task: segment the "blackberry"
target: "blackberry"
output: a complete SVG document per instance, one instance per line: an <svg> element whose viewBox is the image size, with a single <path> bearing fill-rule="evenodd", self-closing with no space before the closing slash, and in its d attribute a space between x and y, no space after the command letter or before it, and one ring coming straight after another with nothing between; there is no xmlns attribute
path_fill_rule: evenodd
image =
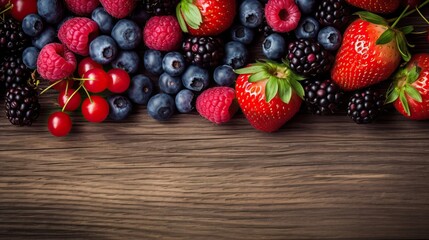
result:
<svg viewBox="0 0 429 240"><path fill-rule="evenodd" d="M31 70L26 67L22 60L20 55L15 54L8 56L4 57L1 63L0 68L0 80L4 85L6 89L12 88L18 86L26 85L31 76Z"/></svg>
<svg viewBox="0 0 429 240"><path fill-rule="evenodd" d="M335 113L339 111L342 105L343 99L344 94L338 86L338 85L329 79L322 81L317 80L315 81L306 80L304 83L305 94L304 99L306 103L308 111L314 114L321 115L330 115Z"/></svg>
<svg viewBox="0 0 429 240"><path fill-rule="evenodd" d="M174 13L176 7L179 2L179 0L143 0L143 9L148 13L151 15L170 15Z"/></svg>
<svg viewBox="0 0 429 240"><path fill-rule="evenodd" d="M222 40L218 37L204 37L190 36L185 39L182 45L183 54L187 63L196 65L200 67L207 68L214 68L222 63L224 55L224 45Z"/></svg>
<svg viewBox="0 0 429 240"><path fill-rule="evenodd" d="M348 105L347 113L351 118L354 121L359 124L364 124L373 122L378 116L381 111L382 111L385 99L384 95L376 91L369 89L360 92L356 92L350 99Z"/></svg>
<svg viewBox="0 0 429 240"><path fill-rule="evenodd" d="M332 54L326 50L317 42L313 39L300 39L291 42L288 46L287 58L289 61L291 68L299 74L306 76L312 76L319 75L325 73L329 71L333 60Z"/></svg>
<svg viewBox="0 0 429 240"><path fill-rule="evenodd" d="M9 89L6 93L5 99L5 103L6 115L11 123L14 125L22 126L27 125L29 126L38 118L40 109L40 105L38 101L38 96L37 91L32 88L28 86L18 86Z"/></svg>
<svg viewBox="0 0 429 240"><path fill-rule="evenodd" d="M0 22L0 51L6 53L5 55L12 53L21 53L25 47L26 47L30 44L30 40L25 34L22 29L20 22L15 20L11 18L7 18Z"/></svg>
<svg viewBox="0 0 429 240"><path fill-rule="evenodd" d="M274 31L268 24L265 17L264 16L264 20L263 21L257 29L258 33L263 33L263 36L266 37L273 33L274 33Z"/></svg>
<svg viewBox="0 0 429 240"><path fill-rule="evenodd" d="M319 4L315 13L315 18L319 21L321 25L326 26L333 26L337 28L341 28L345 26L349 20L352 11L351 6L347 4L345 0L322 0Z"/></svg>

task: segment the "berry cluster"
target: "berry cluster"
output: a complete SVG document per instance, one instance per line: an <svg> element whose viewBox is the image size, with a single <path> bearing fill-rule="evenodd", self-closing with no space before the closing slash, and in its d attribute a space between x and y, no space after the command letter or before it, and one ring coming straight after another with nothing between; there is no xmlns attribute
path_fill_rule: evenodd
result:
<svg viewBox="0 0 429 240"><path fill-rule="evenodd" d="M385 79L399 66L401 53L406 60L410 58L402 32L396 30L382 40L389 60L381 54L370 57L375 61L348 65L357 58L351 50L364 51L366 46L353 43L356 34L381 31L377 24L389 24L378 15L360 12L360 20L353 20L352 12L360 7L383 14L395 12L399 5L385 5L383 0L366 5L354 0L220 0L216 1L164 0L12 0L0 6L6 14L0 24L0 87L6 91L6 113L12 124L29 126L39 114L38 96L52 88L58 91L58 104L62 109L52 114L48 121L48 128L54 136L66 136L72 128L71 112L79 110L88 122L102 122L109 118L114 121L124 121L136 107L145 106L149 116L158 121L166 121L176 113L189 113L196 110L205 118L217 124L228 122L240 107L254 128L269 132L277 130L299 110L303 99L309 112L321 115L347 112L356 123L367 123L373 121L381 110L386 97L377 90L368 90L367 87ZM398 74L395 83L399 87L390 89L386 102L394 102L411 115L411 100L425 101L413 85L421 70L409 66ZM373 76L369 79L359 65L379 64L370 67L389 70ZM255 45L267 60L251 63L250 54ZM36 79L43 79L49 86L39 93ZM389 43L405 48L390 53ZM347 104L343 104L350 90L357 90ZM405 101L405 92L413 99ZM364 27L377 29L370 31L361 30ZM368 35L368 41L378 38ZM407 33L414 30L402 28Z"/></svg>

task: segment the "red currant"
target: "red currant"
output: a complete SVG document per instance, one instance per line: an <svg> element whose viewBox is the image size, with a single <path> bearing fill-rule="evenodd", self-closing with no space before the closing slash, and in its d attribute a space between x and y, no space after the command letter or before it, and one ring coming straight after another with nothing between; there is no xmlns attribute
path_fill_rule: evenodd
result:
<svg viewBox="0 0 429 240"><path fill-rule="evenodd" d="M58 102L60 106L60 107L64 107L67 102L66 108L65 106L64 110L67 111L74 111L80 106L81 100L81 94L80 96L79 92L75 92L76 90L69 88L67 91L67 93L65 90L61 91L58 97ZM67 99L71 98L70 99L70 100Z"/></svg>
<svg viewBox="0 0 429 240"><path fill-rule="evenodd" d="M92 69L97 68L101 69L103 68L102 65L96 62L90 57L86 57L79 62L78 67L78 72L79 76L83 76L84 73Z"/></svg>
<svg viewBox="0 0 429 240"><path fill-rule="evenodd" d="M60 92L65 90L67 87L67 81L68 83L68 87L73 88L74 80L70 79L64 80L66 79L61 79L63 80L58 80L59 83L55 82L53 88L54 89Z"/></svg>
<svg viewBox="0 0 429 240"><path fill-rule="evenodd" d="M91 96L91 98L87 98L83 101L81 109L84 117L87 121L92 122L103 122L107 117L109 113L109 105L108 103L103 97L99 96Z"/></svg>
<svg viewBox="0 0 429 240"><path fill-rule="evenodd" d="M37 13L37 0L10 0L11 4L13 4L13 8L11 9L11 13L12 17L19 21L21 21L28 15L32 13Z"/></svg>
<svg viewBox="0 0 429 240"><path fill-rule="evenodd" d="M99 93L107 89L109 82L109 77L105 71L101 69L95 68L84 73L82 78L84 79L84 87L90 92L95 93Z"/></svg>
<svg viewBox="0 0 429 240"><path fill-rule="evenodd" d="M109 84L108 88L111 92L116 93L121 93L125 92L128 88L131 82L129 74L124 70L122 69L116 68L108 71L107 73L109 76Z"/></svg>
<svg viewBox="0 0 429 240"><path fill-rule="evenodd" d="M57 137L62 137L68 135L72 127L72 123L71 119L69 115L63 112L54 112L49 116L48 121L48 129L52 135L56 136Z"/></svg>

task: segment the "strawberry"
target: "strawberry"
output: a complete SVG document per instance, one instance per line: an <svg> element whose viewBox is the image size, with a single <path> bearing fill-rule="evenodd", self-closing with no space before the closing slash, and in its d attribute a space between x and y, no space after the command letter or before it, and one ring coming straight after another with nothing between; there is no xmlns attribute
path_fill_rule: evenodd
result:
<svg viewBox="0 0 429 240"><path fill-rule="evenodd" d="M361 89L387 79L397 68L401 61L401 55L406 62L410 59L410 53L408 52L405 34L409 33L414 30L412 26L405 27L399 30L394 28L397 22L397 20L390 28L386 20L379 16L368 12L359 12L357 13L361 18L356 20L349 25L344 34L342 44L337 54L331 73L332 80L338 84L342 89L348 91Z"/></svg>
<svg viewBox="0 0 429 240"><path fill-rule="evenodd" d="M392 13L400 7L401 0L347 0L345 1L352 5L366 10L371 12L383 14Z"/></svg>
<svg viewBox="0 0 429 240"><path fill-rule="evenodd" d="M212 36L217 35L225 31L232 25L236 12L236 0L181 0L176 9L176 13L178 20L183 32L188 32L194 36Z"/></svg>
<svg viewBox="0 0 429 240"><path fill-rule="evenodd" d="M236 81L236 94L237 100L245 116L252 126L257 129L266 132L275 132L294 116L298 112L301 105L304 92L303 88L298 81L304 79L297 75L284 63L282 64L271 61L265 61L252 64L246 68L235 70L239 75Z"/></svg>
<svg viewBox="0 0 429 240"><path fill-rule="evenodd" d="M429 119L429 54L426 53L414 55L406 66L398 70L394 77L394 81L388 92L386 103L393 103L394 107L403 115L408 118L414 120L424 120Z"/></svg>

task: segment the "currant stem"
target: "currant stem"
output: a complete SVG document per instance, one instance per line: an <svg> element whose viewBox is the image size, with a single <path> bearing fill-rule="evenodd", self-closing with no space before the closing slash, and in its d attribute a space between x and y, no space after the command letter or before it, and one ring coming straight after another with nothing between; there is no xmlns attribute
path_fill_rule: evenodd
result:
<svg viewBox="0 0 429 240"><path fill-rule="evenodd" d="M391 26L391 28L394 28L398 23L405 15L409 8L409 4L403 11L401 14L395 21Z"/></svg>
<svg viewBox="0 0 429 240"><path fill-rule="evenodd" d="M84 87L83 82L82 82L80 86L81 87L83 88L91 103L93 103L92 99L87 89Z"/></svg>
<svg viewBox="0 0 429 240"><path fill-rule="evenodd" d="M82 89L83 85L80 85L70 96L65 103L62 109L62 112L64 112L66 107L67 106L69 102L80 89L81 87ZM67 89L65 93L67 94ZM68 82L67 83L68 85Z"/></svg>
<svg viewBox="0 0 429 240"><path fill-rule="evenodd" d="M429 0L427 0L415 8L404 14L402 17L406 17L414 13L415 11L416 13L416 9L420 9L429 3ZM390 22L388 23L396 21L397 18L393 18L386 21Z"/></svg>
<svg viewBox="0 0 429 240"><path fill-rule="evenodd" d="M41 92L39 95L45 94L44 93L58 84L62 81L64 80L59 80L55 82L50 85L42 91Z"/></svg>
<svg viewBox="0 0 429 240"><path fill-rule="evenodd" d="M422 14L420 10L416 8L416 10L423 20L428 24L429 24L429 22L427 18Z"/></svg>

